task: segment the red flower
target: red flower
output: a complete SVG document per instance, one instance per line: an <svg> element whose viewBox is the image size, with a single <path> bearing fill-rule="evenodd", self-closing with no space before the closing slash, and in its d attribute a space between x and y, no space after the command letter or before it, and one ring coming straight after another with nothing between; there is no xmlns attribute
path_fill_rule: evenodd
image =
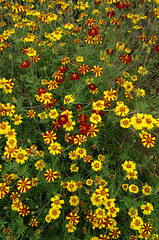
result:
<svg viewBox="0 0 159 240"><path fill-rule="evenodd" d="M95 90L97 87L96 88L95 84L91 84L88 86L90 90Z"/></svg>
<svg viewBox="0 0 159 240"><path fill-rule="evenodd" d="M123 9L127 7L125 3L123 2L119 2L115 3L115 6L119 9Z"/></svg>
<svg viewBox="0 0 159 240"><path fill-rule="evenodd" d="M111 49L107 49L107 54L113 54L114 51Z"/></svg>
<svg viewBox="0 0 159 240"><path fill-rule="evenodd" d="M67 67L63 65L61 66L56 70L62 72L63 72L67 71Z"/></svg>
<svg viewBox="0 0 159 240"><path fill-rule="evenodd" d="M72 73L70 77L70 79L74 81L79 79L79 74L77 73Z"/></svg>
<svg viewBox="0 0 159 240"><path fill-rule="evenodd" d="M79 122L82 124L87 122L88 118L88 116L87 115L83 115L81 114L77 117L79 118L78 121Z"/></svg>
<svg viewBox="0 0 159 240"><path fill-rule="evenodd" d="M131 62L132 61L132 57L129 57L131 56L124 54L126 55L122 55L120 58L121 61L125 64L127 64Z"/></svg>
<svg viewBox="0 0 159 240"><path fill-rule="evenodd" d="M26 61L23 61L20 65L21 68L28 68L30 66L30 62Z"/></svg>
<svg viewBox="0 0 159 240"><path fill-rule="evenodd" d="M156 45L155 48L156 51L159 52L159 45Z"/></svg>
<svg viewBox="0 0 159 240"><path fill-rule="evenodd" d="M94 5L97 5L101 3L101 0L95 0Z"/></svg>
<svg viewBox="0 0 159 240"><path fill-rule="evenodd" d="M67 123L68 121L68 116L64 114L60 115L60 116L58 120L59 125L62 125Z"/></svg>
<svg viewBox="0 0 159 240"><path fill-rule="evenodd" d="M89 29L88 34L90 36L97 36L99 33L97 29Z"/></svg>
<svg viewBox="0 0 159 240"><path fill-rule="evenodd" d="M103 111L102 110L98 111L100 110L94 110L93 109L92 114L95 113L101 116L103 115Z"/></svg>
<svg viewBox="0 0 159 240"><path fill-rule="evenodd" d="M47 91L48 90L43 87L42 87L38 89L37 94L40 95L43 93L46 93Z"/></svg>
<svg viewBox="0 0 159 240"><path fill-rule="evenodd" d="M76 109L80 111L81 111L84 106L81 104L76 104Z"/></svg>
<svg viewBox="0 0 159 240"><path fill-rule="evenodd" d="M90 127L88 123L82 123L79 129L79 132L82 134L87 134L89 130Z"/></svg>

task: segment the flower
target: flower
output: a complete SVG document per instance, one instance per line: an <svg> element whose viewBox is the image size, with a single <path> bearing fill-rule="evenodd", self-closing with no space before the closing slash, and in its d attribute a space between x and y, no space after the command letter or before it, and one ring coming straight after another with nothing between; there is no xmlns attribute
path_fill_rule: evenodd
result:
<svg viewBox="0 0 159 240"><path fill-rule="evenodd" d="M145 75L149 72L143 67L141 65L138 69L138 73L144 75Z"/></svg>
<svg viewBox="0 0 159 240"><path fill-rule="evenodd" d="M23 122L21 120L22 118L20 113L20 115L16 114L13 116L15 117L10 119L14 121L14 125L19 125Z"/></svg>
<svg viewBox="0 0 159 240"><path fill-rule="evenodd" d="M27 155L27 151L23 149L22 149L20 146L18 150L15 154L15 160L16 162L21 164L25 163L25 162L28 158L29 157L25 155Z"/></svg>
<svg viewBox="0 0 159 240"><path fill-rule="evenodd" d="M145 195L150 195L152 191L152 189L150 185L149 187L146 183L146 185L142 187L142 193Z"/></svg>
<svg viewBox="0 0 159 240"><path fill-rule="evenodd" d="M61 210L57 209L59 208L53 207L51 209L50 207L49 213L49 217L50 215L51 219L55 219L59 218L60 214L61 214Z"/></svg>
<svg viewBox="0 0 159 240"><path fill-rule="evenodd" d="M37 227L38 226L38 222L36 218L32 218L29 223L29 225L33 227Z"/></svg>
<svg viewBox="0 0 159 240"><path fill-rule="evenodd" d="M129 186L129 191L133 193L138 193L139 191L138 187L136 185L132 184Z"/></svg>
<svg viewBox="0 0 159 240"><path fill-rule="evenodd" d="M120 58L121 61L125 64L127 64L131 62L132 61L132 57L128 56L130 55L124 54L126 55L122 55Z"/></svg>
<svg viewBox="0 0 159 240"><path fill-rule="evenodd" d="M7 193L8 195L10 188L10 187L6 185L8 184L4 182L2 183L0 183L0 199L4 198Z"/></svg>
<svg viewBox="0 0 159 240"><path fill-rule="evenodd" d="M74 80L79 80L79 74L77 73L72 73L70 77L71 80L76 81Z"/></svg>
<svg viewBox="0 0 159 240"><path fill-rule="evenodd" d="M63 207L62 206L61 204L64 204L64 200L60 200L60 197L57 195L56 194L54 198L53 196L50 200L54 203L51 203L52 208L53 206L57 208L55 209L59 209Z"/></svg>
<svg viewBox="0 0 159 240"><path fill-rule="evenodd" d="M49 145L48 149L52 155L61 154L62 154L62 146L57 142L51 142L50 147Z"/></svg>
<svg viewBox="0 0 159 240"><path fill-rule="evenodd" d="M116 115L120 116L124 116L128 114L129 110L128 106L124 105L124 103L122 102L117 102L117 106L118 105L114 110L116 114Z"/></svg>
<svg viewBox="0 0 159 240"><path fill-rule="evenodd" d="M66 220L70 222L68 223L74 225L78 224L80 218L77 213L72 211L73 212L69 213L66 217Z"/></svg>
<svg viewBox="0 0 159 240"><path fill-rule="evenodd" d="M129 186L127 185L129 184L122 184L122 189L125 191L127 191Z"/></svg>
<svg viewBox="0 0 159 240"><path fill-rule="evenodd" d="M23 61L20 65L21 68L28 68L30 66L30 62L28 61Z"/></svg>
<svg viewBox="0 0 159 240"><path fill-rule="evenodd" d="M124 118L120 120L120 126L123 128L127 128L131 127L130 120L129 118Z"/></svg>
<svg viewBox="0 0 159 240"><path fill-rule="evenodd" d="M76 181L71 180L70 182L67 182L67 190L70 192L75 192L77 190L77 186L75 182Z"/></svg>
<svg viewBox="0 0 159 240"><path fill-rule="evenodd" d="M82 56L78 56L76 59L77 62L83 62L83 57Z"/></svg>
<svg viewBox="0 0 159 240"><path fill-rule="evenodd" d="M20 193L26 193L32 186L31 187L31 182L29 178L24 178L24 180L21 180L21 178L18 182L17 180L17 189L18 189Z"/></svg>
<svg viewBox="0 0 159 240"><path fill-rule="evenodd" d="M77 206L79 203L79 199L77 195L74 195L70 197L69 202L71 206Z"/></svg>
<svg viewBox="0 0 159 240"><path fill-rule="evenodd" d="M104 69L100 66L95 65L94 67L93 65L93 69L92 67L91 72L94 72L94 76L98 77L101 76L102 76L103 72L102 74L103 70Z"/></svg>
<svg viewBox="0 0 159 240"><path fill-rule="evenodd" d="M143 214L148 215L152 214L151 213L154 209L153 210L153 205L147 202L146 204L142 204L141 206L141 210L143 210Z"/></svg>
<svg viewBox="0 0 159 240"><path fill-rule="evenodd" d="M97 160L96 160L92 162L91 161L91 166L94 171L98 171L101 170L102 166L102 165L101 161Z"/></svg>
<svg viewBox="0 0 159 240"><path fill-rule="evenodd" d="M20 215L24 216L23 217L28 215L30 211L30 210L29 206L25 205L21 205L19 208L19 211L18 211Z"/></svg>
<svg viewBox="0 0 159 240"><path fill-rule="evenodd" d="M118 239L120 236L121 232L119 228L118 227L114 227L110 229L109 234L113 239Z"/></svg>
<svg viewBox="0 0 159 240"><path fill-rule="evenodd" d="M87 64L82 64L78 69L78 70L80 73L80 74L84 75L88 72L89 72L90 69L89 66L85 65Z"/></svg>
<svg viewBox="0 0 159 240"><path fill-rule="evenodd" d="M38 160L35 164L36 169L42 171L45 166L45 162L42 160Z"/></svg>
<svg viewBox="0 0 159 240"><path fill-rule="evenodd" d="M143 224L143 222L142 218L141 218L137 216L137 217L132 218L131 225L130 223L130 228L134 230L140 230Z"/></svg>
<svg viewBox="0 0 159 240"><path fill-rule="evenodd" d="M86 181L86 185L91 186L93 184L93 180L91 179L87 179Z"/></svg>
<svg viewBox="0 0 159 240"><path fill-rule="evenodd" d="M74 102L74 95L66 95L64 99L64 104L69 104L73 102Z"/></svg>
<svg viewBox="0 0 159 240"><path fill-rule="evenodd" d="M156 45L155 47L155 51L158 52L159 52L159 45Z"/></svg>
<svg viewBox="0 0 159 240"><path fill-rule="evenodd" d="M125 46L126 45L122 42L118 42L116 45L116 49L119 51L123 51Z"/></svg>
<svg viewBox="0 0 159 240"><path fill-rule="evenodd" d="M130 124L137 130L138 130L142 129L143 125L143 116L145 115L138 113L136 114L133 115L135 116L132 116L130 120Z"/></svg>
<svg viewBox="0 0 159 240"><path fill-rule="evenodd" d="M126 171L129 172L131 172L131 171L136 169L136 163L135 163L131 161L126 161L122 164L122 168Z"/></svg>
<svg viewBox="0 0 159 240"><path fill-rule="evenodd" d="M48 131L43 134L43 139L46 144L50 144L54 142L57 138L56 133L53 131Z"/></svg>
<svg viewBox="0 0 159 240"><path fill-rule="evenodd" d="M142 137L142 142L143 146L148 147L146 148L154 147L155 143L155 139L157 139L153 136L151 136L148 132L146 135L145 133Z"/></svg>
<svg viewBox="0 0 159 240"><path fill-rule="evenodd" d="M57 180L58 172L59 171L53 171L52 169L48 169L44 174L44 175L46 179L46 181L51 182L53 182L56 178Z"/></svg>

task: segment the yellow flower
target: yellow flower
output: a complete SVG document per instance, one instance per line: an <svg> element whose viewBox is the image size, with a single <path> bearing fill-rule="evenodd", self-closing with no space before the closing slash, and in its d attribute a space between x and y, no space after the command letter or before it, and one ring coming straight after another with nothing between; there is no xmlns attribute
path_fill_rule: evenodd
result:
<svg viewBox="0 0 159 240"><path fill-rule="evenodd" d="M118 42L116 45L116 49L119 51L123 51L125 46L126 45L122 42Z"/></svg>
<svg viewBox="0 0 159 240"><path fill-rule="evenodd" d="M78 56L76 59L77 62L83 62L83 57L82 56Z"/></svg>
<svg viewBox="0 0 159 240"><path fill-rule="evenodd" d="M93 163L92 161L91 166L94 171L98 171L101 170L102 166L102 165L101 161L97 160L93 161Z"/></svg>
<svg viewBox="0 0 159 240"><path fill-rule="evenodd" d="M128 184L122 184L122 189L125 191L129 190L128 189Z"/></svg>
<svg viewBox="0 0 159 240"><path fill-rule="evenodd" d="M70 169L71 172L78 172L79 169L80 168L75 165L77 164L71 164Z"/></svg>
<svg viewBox="0 0 159 240"><path fill-rule="evenodd" d="M79 203L79 199L77 195L73 195L75 196L71 196L69 200L70 205L73 206L77 206Z"/></svg>
<svg viewBox="0 0 159 240"><path fill-rule="evenodd" d="M64 104L69 104L74 102L74 97L76 96L72 95L66 95L64 99Z"/></svg>
<svg viewBox="0 0 159 240"><path fill-rule="evenodd" d="M133 81L137 81L137 77L138 76L134 75L132 76L131 77L132 82Z"/></svg>
<svg viewBox="0 0 159 240"><path fill-rule="evenodd" d="M93 180L91 179L87 179L86 181L86 185L91 186L93 184Z"/></svg>
<svg viewBox="0 0 159 240"><path fill-rule="evenodd" d="M20 115L16 114L13 116L15 117L10 119L14 121L14 125L19 125L23 122L21 120L22 118L20 113Z"/></svg>
<svg viewBox="0 0 159 240"><path fill-rule="evenodd" d="M139 191L138 187L136 185L132 184L129 186L129 191L133 193L138 193Z"/></svg>
<svg viewBox="0 0 159 240"><path fill-rule="evenodd" d="M150 185L149 187L146 183L146 185L142 187L142 193L145 195L150 195L152 191L152 189Z"/></svg>
<svg viewBox="0 0 159 240"><path fill-rule="evenodd" d="M151 213L154 209L153 210L153 205L147 202L146 204L142 204L141 207L142 211L143 209L143 214L148 215L152 214Z"/></svg>
<svg viewBox="0 0 159 240"><path fill-rule="evenodd" d="M130 121L130 119L128 118L124 118L120 120L120 126L123 128L129 128L131 126Z"/></svg>
<svg viewBox="0 0 159 240"><path fill-rule="evenodd" d="M131 222L130 227L131 229L136 230L140 230L143 224L143 222L142 218L141 218L137 216L138 217L134 217Z"/></svg>
<svg viewBox="0 0 159 240"><path fill-rule="evenodd" d="M95 123L93 124L97 124L100 123L102 119L101 116L95 113L93 113L90 118L90 122Z"/></svg>
<svg viewBox="0 0 159 240"><path fill-rule="evenodd" d="M144 67L140 66L138 70L138 73L144 75L146 75L148 72Z"/></svg>
<svg viewBox="0 0 159 240"><path fill-rule="evenodd" d="M131 171L136 169L136 163L135 163L132 161L125 161L122 165L122 167L125 171L130 172L131 172Z"/></svg>

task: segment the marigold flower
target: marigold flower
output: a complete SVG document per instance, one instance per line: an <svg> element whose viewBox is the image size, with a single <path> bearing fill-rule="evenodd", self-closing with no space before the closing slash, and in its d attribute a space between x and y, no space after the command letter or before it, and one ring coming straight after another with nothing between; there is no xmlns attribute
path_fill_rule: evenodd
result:
<svg viewBox="0 0 159 240"><path fill-rule="evenodd" d="M89 66L85 65L87 64L82 64L78 69L78 70L80 73L80 74L84 75L88 72L89 72L90 69Z"/></svg>
<svg viewBox="0 0 159 240"><path fill-rule="evenodd" d="M77 190L77 186L75 182L75 181L70 180L72 181L68 182L67 183L67 190L70 192L75 192Z"/></svg>
<svg viewBox="0 0 159 240"><path fill-rule="evenodd" d="M126 171L129 172L136 169L136 163L135 163L132 161L126 161L122 164L122 168Z"/></svg>
<svg viewBox="0 0 159 240"><path fill-rule="evenodd" d="M54 206L55 207L50 208L49 213L49 214L51 218L51 219L55 219L59 218L60 214L61 214L61 210L60 210Z"/></svg>
<svg viewBox="0 0 159 240"><path fill-rule="evenodd" d="M145 195L150 195L152 191L152 189L150 185L149 187L146 183L146 185L142 187L142 193Z"/></svg>
<svg viewBox="0 0 159 240"><path fill-rule="evenodd" d="M72 211L73 212L69 213L66 217L66 220L69 221L69 224L73 224L74 225L78 224L80 218L77 213Z"/></svg>
<svg viewBox="0 0 159 240"><path fill-rule="evenodd" d="M93 65L93 69L92 67L91 72L94 72L94 76L98 77L101 76L102 76L103 72L102 74L103 70L104 69L100 66L95 65L94 67Z"/></svg>
<svg viewBox="0 0 159 240"><path fill-rule="evenodd" d="M143 210L143 214L148 215L152 214L151 213L154 209L153 210L153 205L147 202L146 204L142 204L141 206L141 210Z"/></svg>
<svg viewBox="0 0 159 240"><path fill-rule="evenodd" d="M32 187L31 182L29 178L24 178L24 180L21 180L17 181L17 189L18 189L20 193L25 193Z"/></svg>
<svg viewBox="0 0 159 240"><path fill-rule="evenodd" d="M21 68L28 68L30 66L30 62L26 61L23 61L20 65Z"/></svg>
<svg viewBox="0 0 159 240"><path fill-rule="evenodd" d="M91 166L94 171L98 171L102 169L102 165L101 161L97 160L96 160L92 162L91 161Z"/></svg>
<svg viewBox="0 0 159 240"><path fill-rule="evenodd" d="M10 188L10 187L6 185L8 184L4 182L2 183L0 183L0 199L4 198L7 193L8 195Z"/></svg>
<svg viewBox="0 0 159 240"><path fill-rule="evenodd" d="M19 211L18 211L20 215L24 216L23 217L27 216L30 212L30 210L29 206L25 205L21 205L19 208Z"/></svg>
<svg viewBox="0 0 159 240"><path fill-rule="evenodd" d="M114 227L110 229L112 230L109 231L109 235L114 239L118 239L120 236L121 232L119 228L118 227Z"/></svg>
<svg viewBox="0 0 159 240"><path fill-rule="evenodd" d="M78 206L79 202L79 197L76 195L74 195L70 197L69 202L71 206Z"/></svg>
<svg viewBox="0 0 159 240"><path fill-rule="evenodd" d="M56 179L58 178L58 171L53 171L52 169L48 169L44 174L44 175L46 179L47 180L45 181L52 182Z"/></svg>
<svg viewBox="0 0 159 240"><path fill-rule="evenodd" d="M33 227L37 227L38 226L38 222L36 218L32 218L29 223L29 225Z"/></svg>
<svg viewBox="0 0 159 240"><path fill-rule="evenodd" d="M131 225L130 223L130 228L134 230L140 230L143 224L143 222L142 218L141 218L137 216L133 218L132 217Z"/></svg>
<svg viewBox="0 0 159 240"><path fill-rule="evenodd" d="M121 61L125 64L127 64L131 62L132 61L132 57L128 56L130 55L124 54L126 55L122 55L120 58Z"/></svg>
<svg viewBox="0 0 159 240"><path fill-rule="evenodd" d="M136 185L132 184L129 186L129 191L133 193L138 193L139 191L138 187Z"/></svg>
<svg viewBox="0 0 159 240"><path fill-rule="evenodd" d="M155 143L155 139L157 139L153 136L151 136L148 132L146 135L145 133L142 137L142 142L143 146L148 147L146 148L154 147Z"/></svg>
<svg viewBox="0 0 159 240"><path fill-rule="evenodd" d="M79 80L79 74L77 73L72 73L70 77L71 80L76 81L74 80Z"/></svg>

